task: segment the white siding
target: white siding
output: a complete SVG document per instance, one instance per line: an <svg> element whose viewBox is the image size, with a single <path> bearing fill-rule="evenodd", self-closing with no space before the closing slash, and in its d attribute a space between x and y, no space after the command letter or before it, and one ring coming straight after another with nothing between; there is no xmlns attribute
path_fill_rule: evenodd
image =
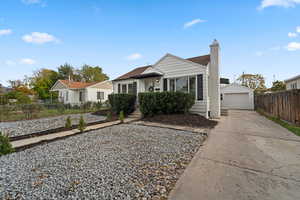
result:
<svg viewBox="0 0 300 200"><path fill-rule="evenodd" d="M300 78L292 81L290 81L286 82L286 89L289 90L293 89L292 86L292 84L297 84L297 88L295 89L300 89Z"/></svg>
<svg viewBox="0 0 300 200"><path fill-rule="evenodd" d="M106 102L104 101L108 100L108 95L112 93L112 90L108 89L91 88L90 88L88 88L86 89L87 93L87 101L96 102L100 101L97 98L97 92L104 92L104 100L100 100L103 102Z"/></svg>
<svg viewBox="0 0 300 200"><path fill-rule="evenodd" d="M184 60L171 55L167 55L161 60L156 64L153 67L164 73L164 78L168 78L184 76L191 75L200 74L204 74L206 71L206 67L192 62L190 61Z"/></svg>

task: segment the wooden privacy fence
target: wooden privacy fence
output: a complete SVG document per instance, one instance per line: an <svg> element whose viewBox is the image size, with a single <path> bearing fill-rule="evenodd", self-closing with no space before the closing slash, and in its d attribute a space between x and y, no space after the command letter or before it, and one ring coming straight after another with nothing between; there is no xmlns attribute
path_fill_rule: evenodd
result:
<svg viewBox="0 0 300 200"><path fill-rule="evenodd" d="M300 90L289 90L291 91L286 91L268 94L259 95L255 95L255 109L260 109L270 115L292 123L298 125L300 125Z"/></svg>

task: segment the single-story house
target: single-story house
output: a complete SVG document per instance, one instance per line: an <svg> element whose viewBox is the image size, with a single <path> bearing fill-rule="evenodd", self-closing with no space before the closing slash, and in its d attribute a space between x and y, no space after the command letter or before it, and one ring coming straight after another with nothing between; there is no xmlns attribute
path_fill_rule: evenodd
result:
<svg viewBox="0 0 300 200"><path fill-rule="evenodd" d="M300 75L298 75L296 76L291 78L284 81L286 84L286 89L289 90L296 89L300 89Z"/></svg>
<svg viewBox="0 0 300 200"><path fill-rule="evenodd" d="M214 40L210 47L210 54L208 55L194 57L185 59L168 53L160 59L154 64L137 68L113 80L113 89L114 93L128 93L137 94L141 92L179 91L192 93L195 97L195 103L190 111L207 117L217 118L220 117L220 77L219 73L220 69L220 46L217 40Z"/></svg>
<svg viewBox="0 0 300 200"><path fill-rule="evenodd" d="M221 108L224 109L242 109L253 110L254 108L254 90L236 83L231 83L233 84L222 85L221 90Z"/></svg>
<svg viewBox="0 0 300 200"><path fill-rule="evenodd" d="M113 92L112 83L111 81L95 82L91 83L81 82L77 82L66 80L58 80L53 86L50 91L57 91L59 99L58 97L59 102L61 102L65 104L77 105L88 102L100 102L98 101L104 102L108 99L108 95L112 93Z"/></svg>

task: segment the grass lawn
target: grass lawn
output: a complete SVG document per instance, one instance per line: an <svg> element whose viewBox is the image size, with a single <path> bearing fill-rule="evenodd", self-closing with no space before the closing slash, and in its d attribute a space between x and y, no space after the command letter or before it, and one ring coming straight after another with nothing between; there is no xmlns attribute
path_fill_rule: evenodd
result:
<svg viewBox="0 0 300 200"><path fill-rule="evenodd" d="M300 127L289 123L282 120L276 117L271 116L267 115L264 111L260 110L257 110L258 113L264 116L270 120L271 120L285 128L292 132L296 135L300 136Z"/></svg>

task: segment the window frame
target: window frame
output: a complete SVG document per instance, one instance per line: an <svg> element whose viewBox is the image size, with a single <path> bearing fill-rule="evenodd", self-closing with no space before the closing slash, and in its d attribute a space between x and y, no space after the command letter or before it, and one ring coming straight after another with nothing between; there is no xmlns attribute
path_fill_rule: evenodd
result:
<svg viewBox="0 0 300 200"><path fill-rule="evenodd" d="M196 74L192 75L182 76L167 78L168 80L168 91L174 92L178 91L176 90L177 86L176 83L176 79L184 77L185 77L189 78L187 79L188 85L188 89L187 93L190 93L190 79L191 77L195 78L195 101L203 101L204 99L204 87L203 89L204 83L204 74ZM202 75L202 88L203 92L202 99L198 99L198 76L201 75ZM171 82L174 81L174 90L171 90L172 86L171 88Z"/></svg>
<svg viewBox="0 0 300 200"><path fill-rule="evenodd" d="M104 100L104 92L102 91L97 91L97 100Z"/></svg>

